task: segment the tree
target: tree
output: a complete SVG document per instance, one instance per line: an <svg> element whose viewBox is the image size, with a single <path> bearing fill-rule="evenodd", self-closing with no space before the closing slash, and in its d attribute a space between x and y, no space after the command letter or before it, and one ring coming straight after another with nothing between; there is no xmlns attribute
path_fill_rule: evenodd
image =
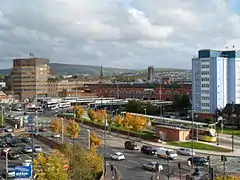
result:
<svg viewBox="0 0 240 180"><path fill-rule="evenodd" d="M91 132L90 137L90 144L91 148L97 149L102 143L102 139L98 137L96 133L95 132Z"/></svg>
<svg viewBox="0 0 240 180"><path fill-rule="evenodd" d="M96 120L98 123L102 123L105 122L106 117L107 113L106 110L98 110L95 112Z"/></svg>
<svg viewBox="0 0 240 180"><path fill-rule="evenodd" d="M126 114L126 115L123 121L123 125L127 131L128 133L128 139L129 137L129 132L132 127L132 122L133 116L131 114L127 113Z"/></svg>
<svg viewBox="0 0 240 180"><path fill-rule="evenodd" d="M146 117L142 116L132 116L131 121L132 121L131 125L132 123L132 129L137 132L139 133L146 128L146 127L148 123L148 121Z"/></svg>
<svg viewBox="0 0 240 180"><path fill-rule="evenodd" d="M56 133L60 133L62 130L62 120L58 118L51 121L51 128L52 132Z"/></svg>
<svg viewBox="0 0 240 180"><path fill-rule="evenodd" d="M82 116L83 116L85 111L83 107L79 106L75 106L74 109L74 111L76 119L80 120L79 119L81 120Z"/></svg>
<svg viewBox="0 0 240 180"><path fill-rule="evenodd" d="M96 112L91 109L89 109L88 112L88 116L91 121L92 121L93 125L95 124L97 120L96 119Z"/></svg>
<svg viewBox="0 0 240 180"><path fill-rule="evenodd" d="M112 115L107 115L108 131L109 130L111 134L111 128L113 123L113 119Z"/></svg>
<svg viewBox="0 0 240 180"><path fill-rule="evenodd" d="M67 159L64 154L63 154L58 150L53 150L51 154L49 155L48 155L41 153L38 154L36 159L34 159L34 171L37 176L39 180L45 180L49 179L54 180L64 180L68 179L68 172L69 163Z"/></svg>
<svg viewBox="0 0 240 180"><path fill-rule="evenodd" d="M218 176L213 179L215 180L240 180L240 177L235 176L231 175L227 175L223 176Z"/></svg>
<svg viewBox="0 0 240 180"><path fill-rule="evenodd" d="M75 140L78 136L80 131L80 127L78 123L74 120L69 119L71 120L68 121L67 128L67 132L70 137L73 141L74 144L74 138Z"/></svg>
<svg viewBox="0 0 240 180"><path fill-rule="evenodd" d="M1 112L0 115L0 126L3 126L4 124L4 119L3 112ZM2 108L1 111L3 111Z"/></svg>
<svg viewBox="0 0 240 180"><path fill-rule="evenodd" d="M114 123L118 128L118 133L120 128L123 124L123 120L124 120L122 116L121 115L117 115L115 119Z"/></svg>
<svg viewBox="0 0 240 180"><path fill-rule="evenodd" d="M137 100L130 100L132 101L128 101L128 102L125 106L126 111L129 112L138 113L142 113L143 111L143 107L142 109L143 103L141 101Z"/></svg>

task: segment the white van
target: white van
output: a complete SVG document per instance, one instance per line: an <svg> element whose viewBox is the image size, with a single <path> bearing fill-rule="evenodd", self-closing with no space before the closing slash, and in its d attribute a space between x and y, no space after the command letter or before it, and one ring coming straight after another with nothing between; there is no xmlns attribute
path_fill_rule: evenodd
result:
<svg viewBox="0 0 240 180"><path fill-rule="evenodd" d="M176 152L170 149L162 148L158 148L157 151L157 156L160 156L162 158L174 160L178 158L178 156Z"/></svg>

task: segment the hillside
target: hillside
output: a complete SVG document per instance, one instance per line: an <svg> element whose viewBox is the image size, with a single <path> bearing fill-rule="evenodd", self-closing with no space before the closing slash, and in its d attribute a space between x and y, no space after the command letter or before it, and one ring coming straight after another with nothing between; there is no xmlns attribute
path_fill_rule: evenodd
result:
<svg viewBox="0 0 240 180"><path fill-rule="evenodd" d="M99 66L83 65L67 64L55 63L51 63L50 66L53 73L58 75L69 74L78 74L87 75L96 76L100 75L101 67ZM103 69L104 75L108 76L109 75L118 75L123 74L121 75L134 74L143 74L147 73L147 69L140 70L126 69L115 68L107 67L103 67ZM156 68L155 67L154 72L158 72L177 71L187 71L185 70L170 68ZM8 75L10 73L11 69L0 69L0 74L4 75Z"/></svg>

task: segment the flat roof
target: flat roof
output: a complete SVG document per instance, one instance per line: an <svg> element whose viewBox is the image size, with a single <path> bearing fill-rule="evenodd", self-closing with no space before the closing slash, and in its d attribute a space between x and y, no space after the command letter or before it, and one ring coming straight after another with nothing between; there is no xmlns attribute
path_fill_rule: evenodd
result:
<svg viewBox="0 0 240 180"><path fill-rule="evenodd" d="M188 131L190 130L186 128L176 127L169 126L163 125L156 125L156 127L161 127L169 129L172 129L184 131Z"/></svg>
<svg viewBox="0 0 240 180"><path fill-rule="evenodd" d="M145 116L143 117L159 120L166 121L170 121L179 123L192 124L192 121L188 121L179 119L175 119L163 117L157 116L147 115L135 113L129 113L129 114L141 116ZM199 126L203 126L205 125L206 126L210 124L199 122L193 121L193 124ZM122 112L125 113L127 112Z"/></svg>

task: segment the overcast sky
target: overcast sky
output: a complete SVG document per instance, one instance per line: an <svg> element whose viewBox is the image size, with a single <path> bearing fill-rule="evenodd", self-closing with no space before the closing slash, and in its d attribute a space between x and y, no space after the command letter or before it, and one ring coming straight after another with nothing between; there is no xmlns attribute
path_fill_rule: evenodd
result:
<svg viewBox="0 0 240 180"><path fill-rule="evenodd" d="M31 51L36 56L47 57L53 62L77 64L101 65L111 67L128 68L141 69L153 64L156 67L187 68L191 68L191 58L197 54L197 50L203 48L224 48L227 43L232 39L240 38L240 18L232 0L231 5L227 4L227 0L0 0L0 68L8 68L12 66L12 58L17 57L27 57Z"/></svg>

